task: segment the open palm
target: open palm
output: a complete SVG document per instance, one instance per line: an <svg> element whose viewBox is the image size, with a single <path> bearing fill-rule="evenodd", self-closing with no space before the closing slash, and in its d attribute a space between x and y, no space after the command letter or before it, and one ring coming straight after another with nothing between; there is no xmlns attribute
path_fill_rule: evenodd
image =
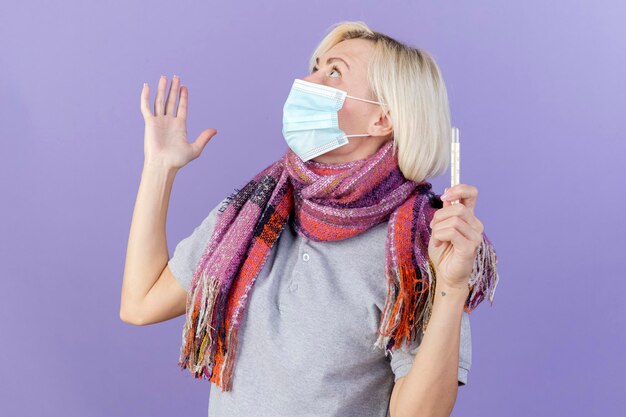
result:
<svg viewBox="0 0 626 417"><path fill-rule="evenodd" d="M212 127L203 131L193 143L188 143L186 126L188 99L188 90L186 86L180 86L180 77L174 76L169 88L167 100L165 98L165 92L167 85L167 78L163 76L159 79L154 105L154 112L150 110L149 99L150 91L147 83L145 84L141 94L141 112L145 120L144 143L144 151L145 163L162 165L169 168L178 169L195 159L199 157L207 143L218 131ZM176 100L178 93L180 93L178 106L176 106Z"/></svg>

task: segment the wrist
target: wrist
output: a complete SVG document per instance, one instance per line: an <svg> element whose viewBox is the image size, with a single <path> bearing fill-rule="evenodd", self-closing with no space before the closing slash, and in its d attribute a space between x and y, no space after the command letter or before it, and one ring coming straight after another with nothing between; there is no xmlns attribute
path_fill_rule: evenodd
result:
<svg viewBox="0 0 626 417"><path fill-rule="evenodd" d="M155 174L168 176L172 176L176 174L179 168L168 166L163 163L156 161L144 161L142 172L149 174Z"/></svg>
<svg viewBox="0 0 626 417"><path fill-rule="evenodd" d="M470 291L469 288L459 288L448 285L440 285L436 282L435 287L435 292L433 300L433 306L451 308L459 312L463 312Z"/></svg>
<svg viewBox="0 0 626 417"><path fill-rule="evenodd" d="M435 284L435 290L437 295L443 295L444 292L448 297L453 297L465 300L469 294L470 290L469 285L465 284L466 285L451 284L446 282L436 281Z"/></svg>

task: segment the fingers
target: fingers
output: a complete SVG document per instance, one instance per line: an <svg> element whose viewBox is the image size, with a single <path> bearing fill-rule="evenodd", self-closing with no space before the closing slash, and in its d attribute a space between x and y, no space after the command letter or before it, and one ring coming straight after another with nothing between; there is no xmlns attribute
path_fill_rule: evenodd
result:
<svg viewBox="0 0 626 417"><path fill-rule="evenodd" d="M440 246L443 242L447 241L451 242L454 247L455 251L457 251L461 254L467 255L469 257L474 257L479 243L467 238L455 228L451 227L447 227L445 228L438 228L434 230L431 239L434 238L434 246L436 247Z"/></svg>
<svg viewBox="0 0 626 417"><path fill-rule="evenodd" d="M163 74L158 82L157 89L154 106L154 116L164 115L165 107L164 108L165 96L165 91L167 84L167 78Z"/></svg>
<svg viewBox="0 0 626 417"><path fill-rule="evenodd" d="M432 218L430 225L432 229L438 224L443 222L451 218L458 218L481 234L484 229L482 222L474 216L472 209L468 208L462 203L453 205L449 204L436 211Z"/></svg>
<svg viewBox="0 0 626 417"><path fill-rule="evenodd" d="M442 200L449 202L451 202L455 200L459 200L459 202L473 210L476 204L478 193L478 189L474 186L467 184L458 184L449 188L441 197Z"/></svg>
<svg viewBox="0 0 626 417"><path fill-rule="evenodd" d="M149 106L149 87L147 83L144 83L144 85L141 94L140 105L140 109L144 119L146 119L153 116Z"/></svg>
<svg viewBox="0 0 626 417"><path fill-rule="evenodd" d="M174 75L169 89L166 103L165 112L166 115L170 115L175 117L175 106L180 82L180 78L176 75Z"/></svg>
<svg viewBox="0 0 626 417"><path fill-rule="evenodd" d="M447 229L459 234L469 241L475 243L473 244L478 245L482 239L482 232L480 232L474 228L463 219L457 216L454 216L442 221L435 224L432 230L432 235L436 234Z"/></svg>
<svg viewBox="0 0 626 417"><path fill-rule="evenodd" d="M186 119L187 115L188 90L186 86L182 85L181 84L179 103L177 112L176 117Z"/></svg>
<svg viewBox="0 0 626 417"><path fill-rule="evenodd" d="M154 115L149 107L149 87L145 82L141 96L141 102L140 106L142 114L146 119L149 116L170 115L175 117L187 118L187 104L188 90L186 86L181 86L180 76L174 75L168 91L167 100L165 98L165 92L167 85L167 80L166 76L162 75L157 84L157 91L154 104ZM180 89L179 105L177 110L176 106L176 100Z"/></svg>

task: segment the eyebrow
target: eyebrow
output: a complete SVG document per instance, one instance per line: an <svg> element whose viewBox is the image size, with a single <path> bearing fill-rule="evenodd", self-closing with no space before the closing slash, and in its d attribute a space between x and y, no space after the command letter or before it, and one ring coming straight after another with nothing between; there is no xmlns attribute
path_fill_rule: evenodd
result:
<svg viewBox="0 0 626 417"><path fill-rule="evenodd" d="M348 63L343 59L339 57L330 57L329 59L328 57L326 64L337 61L340 61L344 63L349 70L350 68L350 67ZM320 57L316 58L316 65L319 65L319 58Z"/></svg>

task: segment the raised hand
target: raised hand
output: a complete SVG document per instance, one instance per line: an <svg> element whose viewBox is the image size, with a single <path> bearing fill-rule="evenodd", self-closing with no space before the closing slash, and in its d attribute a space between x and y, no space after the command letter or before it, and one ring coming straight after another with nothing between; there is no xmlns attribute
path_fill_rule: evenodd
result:
<svg viewBox="0 0 626 417"><path fill-rule="evenodd" d="M466 184L458 184L448 189L441 197L444 202L443 207L437 210L433 216L431 223L432 231L428 249L430 258L433 262L436 271L438 283L455 288L463 288L467 287L477 252L482 241L483 225L474 214L478 191L476 187ZM459 204L450 204L455 200L459 200Z"/></svg>
<svg viewBox="0 0 626 417"><path fill-rule="evenodd" d="M144 83L141 95L141 112L145 121L144 144L144 164L158 165L168 169L179 169L191 161L199 157L205 146L218 131L213 128L209 128L203 131L193 143L188 143L186 123L188 99L188 88L181 85L179 76L174 76L169 88L166 101L165 92L167 85L167 77L162 75L158 83L154 106L154 112L150 110L149 101L150 92L148 84ZM180 92L178 107L176 107L176 98Z"/></svg>

